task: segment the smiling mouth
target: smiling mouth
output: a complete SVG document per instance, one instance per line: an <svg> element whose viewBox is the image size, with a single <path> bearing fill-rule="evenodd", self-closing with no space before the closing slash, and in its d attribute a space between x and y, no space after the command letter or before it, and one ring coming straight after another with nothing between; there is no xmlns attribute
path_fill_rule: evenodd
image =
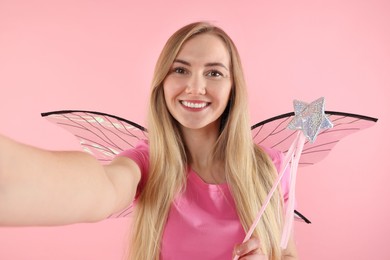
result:
<svg viewBox="0 0 390 260"><path fill-rule="evenodd" d="M184 101L180 101L181 104L186 107L189 108L199 109L204 108L210 104L211 103L205 102L194 102Z"/></svg>

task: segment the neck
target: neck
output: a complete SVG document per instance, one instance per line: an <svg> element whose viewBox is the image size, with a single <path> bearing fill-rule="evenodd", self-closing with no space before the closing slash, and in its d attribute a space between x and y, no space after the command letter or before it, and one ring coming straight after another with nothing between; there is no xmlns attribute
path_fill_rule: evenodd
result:
<svg viewBox="0 0 390 260"><path fill-rule="evenodd" d="M194 129L182 128L183 137L186 145L187 151L189 154L189 163L191 167L205 182L210 183L221 183L225 182L225 178L223 168L223 162L216 161L213 156L213 150L219 134L219 130L214 127L207 127L200 129Z"/></svg>

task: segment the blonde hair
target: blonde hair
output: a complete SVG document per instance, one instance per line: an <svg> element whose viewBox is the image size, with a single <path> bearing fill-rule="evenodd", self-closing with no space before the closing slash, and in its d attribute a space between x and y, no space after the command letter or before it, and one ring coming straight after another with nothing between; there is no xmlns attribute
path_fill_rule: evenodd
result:
<svg viewBox="0 0 390 260"><path fill-rule="evenodd" d="M276 177L276 171L268 156L259 148L253 144L247 108L247 93L241 63L238 52L232 40L222 29L204 22L190 24L180 29L169 38L161 53L156 65L152 85L148 123L150 154L150 165L147 182L138 199L130 250L130 259L141 260L152 260L159 259L161 241L165 225L171 204L177 193L185 189L188 158L179 126L169 112L164 99L163 84L173 62L184 43L191 38L203 33L210 33L218 36L223 40L230 55L230 63L233 86L229 102L222 117L219 137L214 147L214 159L224 162L227 183L235 200L238 215L245 231L248 230L273 184ZM280 241L282 222L281 198L280 194L275 194L272 199L254 233L261 241L263 251L272 259L281 259Z"/></svg>

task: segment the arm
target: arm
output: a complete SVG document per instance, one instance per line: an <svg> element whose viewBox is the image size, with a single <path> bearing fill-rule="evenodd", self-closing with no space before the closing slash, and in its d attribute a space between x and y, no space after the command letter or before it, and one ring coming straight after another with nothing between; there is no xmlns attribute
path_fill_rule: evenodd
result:
<svg viewBox="0 0 390 260"><path fill-rule="evenodd" d="M19 143L0 135L0 225L18 226L29 225L61 225L79 222L91 222L101 220L130 204L134 198L136 190L140 177L140 171L137 165L129 159L121 157L116 158L112 163L103 167L97 160L87 153L81 152L48 151Z"/></svg>

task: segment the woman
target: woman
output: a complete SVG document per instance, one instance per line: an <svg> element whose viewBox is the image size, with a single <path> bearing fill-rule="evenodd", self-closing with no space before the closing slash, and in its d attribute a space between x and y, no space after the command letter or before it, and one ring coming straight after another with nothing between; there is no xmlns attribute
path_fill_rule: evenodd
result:
<svg viewBox="0 0 390 260"><path fill-rule="evenodd" d="M0 225L57 225L90 221L99 221L129 205L135 199L135 217L130 249L130 259L228 259L237 254L242 259L298 259L292 238L286 250L281 250L279 246L283 221L283 196L279 194L274 195L251 239L240 245L276 177L275 163L280 163L280 154L270 151L268 155L253 143L249 125L245 84L239 56L233 42L223 30L206 23L193 23L182 28L172 35L163 49L157 63L152 84L149 117L149 143L141 142L137 148L123 153L106 166L102 166L88 155L80 152L51 152L19 144L4 137L0 137ZM13 164L16 157L21 163ZM30 218L23 218L28 213Z"/></svg>

